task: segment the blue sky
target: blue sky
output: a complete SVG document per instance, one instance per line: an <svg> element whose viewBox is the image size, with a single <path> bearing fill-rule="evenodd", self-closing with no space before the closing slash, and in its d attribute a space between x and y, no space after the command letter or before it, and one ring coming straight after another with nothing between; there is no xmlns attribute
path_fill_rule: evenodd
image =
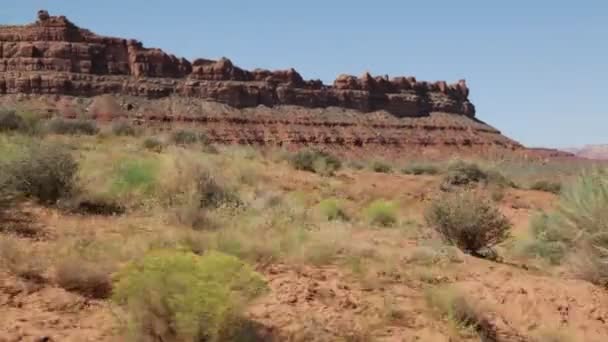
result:
<svg viewBox="0 0 608 342"><path fill-rule="evenodd" d="M498 2L485 0L407 1L310 0L304 1L252 0L172 0L112 0L98 1L64 0L6 0L12 4L0 7L0 23L25 23L33 21L37 10L44 8L55 14L63 14L79 25L101 34L140 39L146 46L155 47L191 59L198 57L217 58L225 55L241 67L278 69L294 67L306 78L319 78L329 83L340 73L359 75L366 71L376 74L412 75L421 80L446 80L450 83L464 77L471 88L471 97L477 108L479 118L495 126L509 136L529 146L565 147L608 142L608 1L519 0Z"/></svg>

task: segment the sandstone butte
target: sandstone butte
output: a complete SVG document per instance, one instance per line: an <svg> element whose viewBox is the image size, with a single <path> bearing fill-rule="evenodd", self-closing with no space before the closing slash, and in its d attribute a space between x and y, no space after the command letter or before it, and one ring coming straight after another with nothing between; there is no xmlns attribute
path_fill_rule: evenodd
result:
<svg viewBox="0 0 608 342"><path fill-rule="evenodd" d="M499 131L475 118L475 107L469 100L469 90L464 79L455 83L418 81L413 77L374 77L367 73L360 77L341 75L329 86L318 80L306 80L294 69L275 71L258 69L251 71L240 68L224 57L219 60L197 59L191 62L154 48L145 48L140 41L101 36L79 27L63 16L51 16L45 11L39 11L36 23L19 26L0 26L0 94L3 98L18 96L30 99L35 96L54 99L57 104L74 103L76 98L91 98L111 94L121 99L123 109L130 112L128 117L146 121L181 121L198 122L215 141L222 143L245 143L291 145L319 145L334 147L398 152L420 150L433 153L444 151L525 151L520 144L502 135ZM218 107L208 103L223 104Z"/></svg>

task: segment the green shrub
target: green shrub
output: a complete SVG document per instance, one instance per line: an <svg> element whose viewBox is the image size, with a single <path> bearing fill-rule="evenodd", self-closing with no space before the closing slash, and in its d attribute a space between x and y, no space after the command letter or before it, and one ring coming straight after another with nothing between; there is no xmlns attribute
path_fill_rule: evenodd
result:
<svg viewBox="0 0 608 342"><path fill-rule="evenodd" d="M371 168L374 172L383 173L391 173L392 171L392 166L382 161L374 161L371 166Z"/></svg>
<svg viewBox="0 0 608 342"><path fill-rule="evenodd" d="M543 191L552 193L557 194L559 194L562 188L561 184L562 183L543 180L535 182L530 186L531 191L532 190Z"/></svg>
<svg viewBox="0 0 608 342"><path fill-rule="evenodd" d="M426 213L427 223L437 231L446 241L455 245L464 252L477 256L481 256L482 250L490 248L506 239L509 235L511 225L507 218L495 207L488 201L481 199L475 194L468 192L459 192L435 199L431 204Z"/></svg>
<svg viewBox="0 0 608 342"><path fill-rule="evenodd" d="M164 146L164 143L159 139L155 137L147 137L143 142L143 146L145 149L157 152L161 152Z"/></svg>
<svg viewBox="0 0 608 342"><path fill-rule="evenodd" d="M368 206L365 212L368 219L371 224L378 225L384 227L389 227L394 226L397 222L397 208L395 204L391 202L383 200L375 200Z"/></svg>
<svg viewBox="0 0 608 342"><path fill-rule="evenodd" d="M253 269L235 257L216 252L208 252L202 256L187 252L163 250L150 253L138 261L131 264L119 273L114 287L113 300L124 307L129 317L128 322L129 331L133 340L182 341L222 341L220 334L235 328L230 325L241 314L242 306L265 291L264 281Z"/></svg>
<svg viewBox="0 0 608 342"><path fill-rule="evenodd" d="M294 169L318 173L322 175L332 175L342 167L341 161L336 157L328 153L316 150L304 149L292 155L288 160Z"/></svg>
<svg viewBox="0 0 608 342"><path fill-rule="evenodd" d="M330 198L329 199L325 199L320 202L317 207L320 214L324 218L330 221L335 220L347 220L348 216L343 209L341 203L338 199Z"/></svg>
<svg viewBox="0 0 608 342"><path fill-rule="evenodd" d="M126 121L117 121L119 122L115 122L112 126L112 133L117 136L133 136L137 133L135 129L131 124Z"/></svg>
<svg viewBox="0 0 608 342"><path fill-rule="evenodd" d="M405 167L401 170L403 174L416 175L434 175L439 174L440 170L437 166L430 164L424 164L414 163Z"/></svg>
<svg viewBox="0 0 608 342"><path fill-rule="evenodd" d="M544 259L548 261L552 264L557 264L561 263L576 236L576 232L566 230L553 222L558 218L553 214L549 214L541 213L533 217L530 222L530 230L533 237L531 241L524 241L518 252L526 256L536 257Z"/></svg>
<svg viewBox="0 0 608 342"><path fill-rule="evenodd" d="M25 123L22 117L18 115L15 111L12 110L0 109L0 132L15 131L21 130L24 127Z"/></svg>
<svg viewBox="0 0 608 342"><path fill-rule="evenodd" d="M90 120L72 119L54 118L47 122L46 126L46 130L50 133L64 135L93 135L97 134L99 130L95 122Z"/></svg>
<svg viewBox="0 0 608 342"><path fill-rule="evenodd" d="M573 262L574 271L582 278L603 286L608 285L608 209L608 169L598 169L582 174L573 185L561 191L560 201L557 210L554 214L554 219L548 223L548 227L555 231L562 232L572 232L567 237L574 249Z"/></svg>
<svg viewBox="0 0 608 342"><path fill-rule="evenodd" d="M157 184L159 167L157 160L151 159L137 159L133 160L122 160L117 166L114 172L114 177L111 190L113 194L123 194L139 192L145 194L151 194L155 189Z"/></svg>
<svg viewBox="0 0 608 342"><path fill-rule="evenodd" d="M179 145L185 146L194 144L199 143L207 144L209 140L205 134L201 132L197 132L189 130L184 129L180 129L173 132L171 136L171 140L174 144Z"/></svg>
<svg viewBox="0 0 608 342"><path fill-rule="evenodd" d="M36 144L26 148L23 154L5 166L13 182L16 190L26 196L34 198L45 204L54 204L60 199L69 196L75 188L78 165L68 149L60 145L50 144L40 145Z"/></svg>

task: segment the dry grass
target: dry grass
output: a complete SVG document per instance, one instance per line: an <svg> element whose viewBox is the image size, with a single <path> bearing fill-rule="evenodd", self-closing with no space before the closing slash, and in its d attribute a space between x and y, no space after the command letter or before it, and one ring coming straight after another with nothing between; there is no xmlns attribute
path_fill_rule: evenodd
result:
<svg viewBox="0 0 608 342"><path fill-rule="evenodd" d="M55 279L58 285L66 290L78 293L86 297L100 299L108 298L110 296L112 287L111 282L111 274L110 267L99 261L95 262L87 261L80 258L72 257L62 260L55 268Z"/></svg>
<svg viewBox="0 0 608 342"><path fill-rule="evenodd" d="M46 281L46 277L45 272L48 265L47 260L41 253L28 250L29 246L21 241L8 236L0 236L0 265L11 273L20 278L37 283L41 283Z"/></svg>

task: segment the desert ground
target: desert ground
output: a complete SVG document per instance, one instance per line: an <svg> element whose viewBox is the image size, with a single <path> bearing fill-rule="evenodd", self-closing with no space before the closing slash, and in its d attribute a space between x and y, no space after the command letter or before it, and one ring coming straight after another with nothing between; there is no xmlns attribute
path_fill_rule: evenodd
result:
<svg viewBox="0 0 608 342"><path fill-rule="evenodd" d="M307 149L210 144L194 126L144 127L121 121L99 124L82 119L41 120L6 108L0 121L0 161L3 186L0 228L0 341L539 341L605 341L608 334L608 295L602 275L605 265L589 261L583 265L577 256L586 256L583 230L572 240L553 226L550 218L567 214L568 219L606 230L605 215L598 211L598 195L590 200L581 189L581 172L598 167L584 160L456 159L447 156L442 160L353 158ZM448 227L461 223L475 239L484 236L481 249L470 249L440 227ZM574 191L587 212L570 209ZM213 302L213 293L221 293L220 304ZM196 277L199 263L204 271L200 279ZM232 264L239 271L226 275ZM489 230L494 226L504 230L498 233Z"/></svg>

